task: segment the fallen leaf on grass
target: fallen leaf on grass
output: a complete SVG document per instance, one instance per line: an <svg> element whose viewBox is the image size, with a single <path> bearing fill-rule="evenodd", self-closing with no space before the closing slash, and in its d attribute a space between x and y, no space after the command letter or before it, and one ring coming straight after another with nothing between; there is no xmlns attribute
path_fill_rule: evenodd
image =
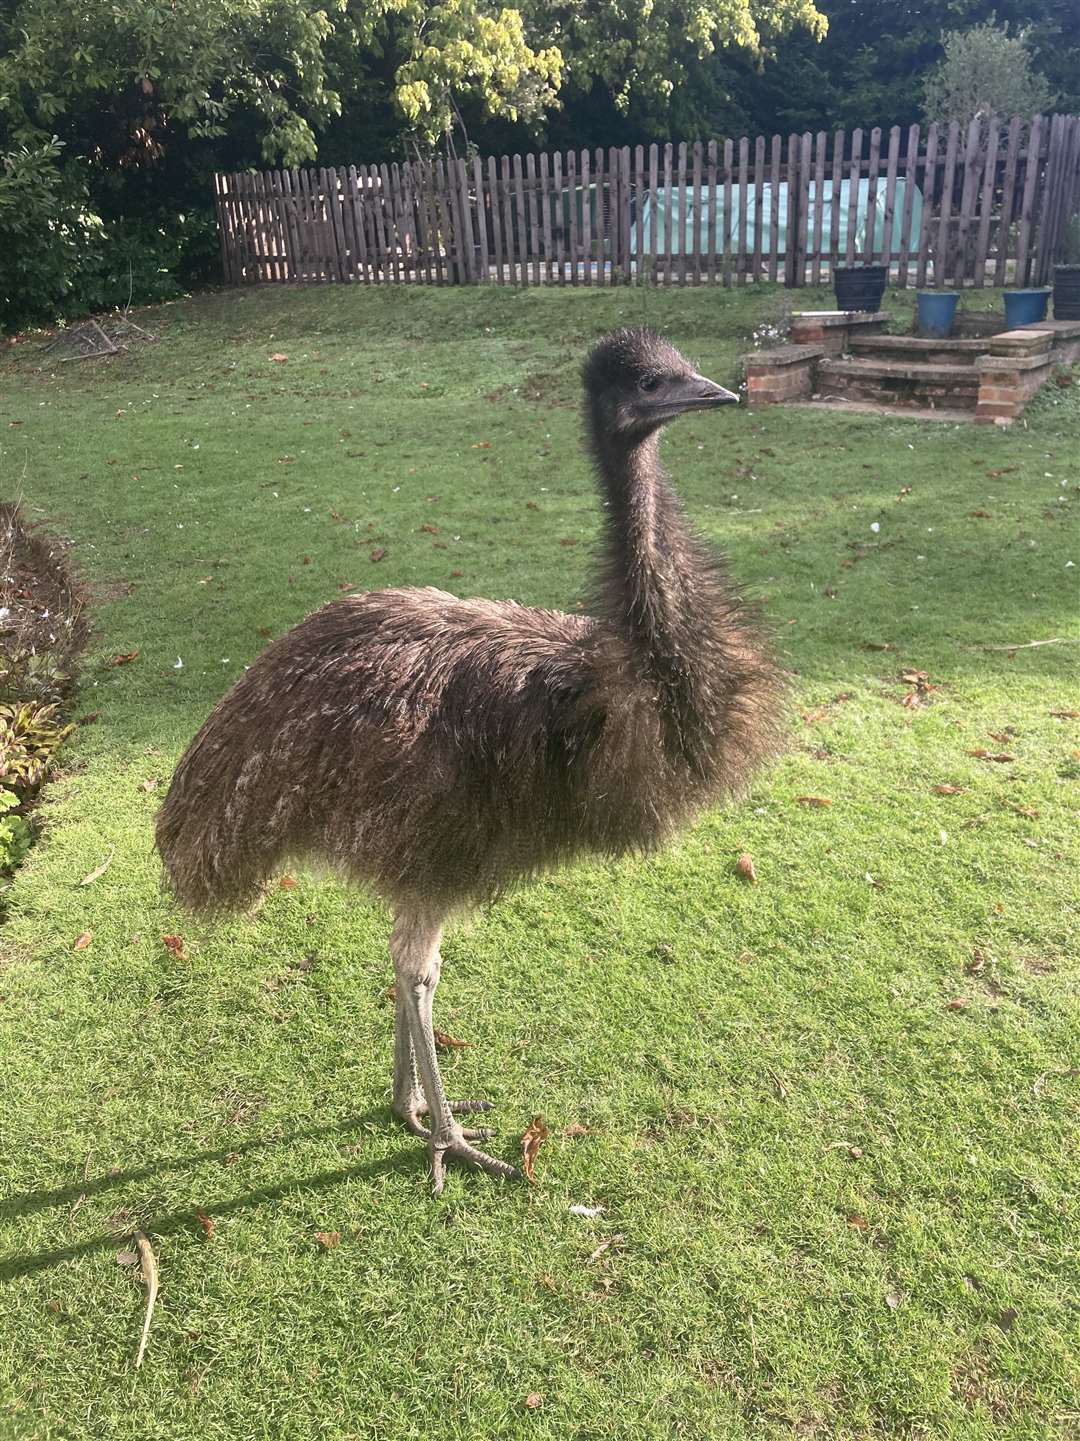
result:
<svg viewBox="0 0 1080 1441"><path fill-rule="evenodd" d="M386 547L377 547L371 551L369 559L373 562L379 562L386 556L387 552Z"/></svg>
<svg viewBox="0 0 1080 1441"><path fill-rule="evenodd" d="M463 571L455 569L450 572L451 578L460 578L464 575Z"/></svg>
<svg viewBox="0 0 1080 1441"><path fill-rule="evenodd" d="M1033 807L1016 804L1008 804L1007 808L1022 817L1031 820L1039 819L1041 815L1040 811Z"/></svg>
<svg viewBox="0 0 1080 1441"><path fill-rule="evenodd" d="M603 1214L605 1208L602 1206L589 1206L578 1204L569 1206L569 1214L587 1218L595 1218Z"/></svg>
<svg viewBox="0 0 1080 1441"><path fill-rule="evenodd" d="M802 805L809 807L813 807L824 808L832 805L832 799L819 796L804 795L796 797L797 802Z"/></svg>
<svg viewBox="0 0 1080 1441"><path fill-rule="evenodd" d="M1052 710L1048 713L1052 718L1075 719L1080 718L1080 710L1063 710Z"/></svg>
<svg viewBox="0 0 1080 1441"><path fill-rule="evenodd" d="M439 527L433 523L425 522L419 528L421 532L429 534L439 534Z"/></svg>
<svg viewBox="0 0 1080 1441"><path fill-rule="evenodd" d="M296 888L297 884L296 878L290 875L286 875L281 877L278 884L280 889L287 890L292 890Z"/></svg>
<svg viewBox="0 0 1080 1441"><path fill-rule="evenodd" d="M95 723L100 717L100 712L96 711L82 716L78 718L76 724L83 726Z"/></svg>
<svg viewBox="0 0 1080 1441"><path fill-rule="evenodd" d="M338 582L338 589L343 592L351 591L354 587L354 583L346 581Z"/></svg>
<svg viewBox="0 0 1080 1441"><path fill-rule="evenodd" d="M865 1230L868 1226L866 1219L860 1215L855 1214L847 1216L846 1220L848 1226L855 1229Z"/></svg>
<svg viewBox="0 0 1080 1441"><path fill-rule="evenodd" d="M485 441L483 442L473 443L469 448L480 449L484 449L491 448L491 441Z"/></svg>
<svg viewBox="0 0 1080 1441"><path fill-rule="evenodd" d="M282 363L288 361L288 355L280 352L275 352L269 356L269 361L277 363Z"/></svg>
<svg viewBox="0 0 1080 1441"><path fill-rule="evenodd" d="M537 511L541 508L540 507L537 502L530 500L526 502L526 508Z"/></svg>
<svg viewBox="0 0 1080 1441"><path fill-rule="evenodd" d="M127 653L116 654L106 663L110 666L115 667L133 662L140 654L140 650L136 649Z"/></svg>
<svg viewBox="0 0 1080 1441"><path fill-rule="evenodd" d="M894 644L888 642L864 642L863 648L870 651L881 651L886 652L895 650Z"/></svg>
<svg viewBox="0 0 1080 1441"><path fill-rule="evenodd" d="M102 863L83 878L79 883L83 887L91 884L105 874L111 864L114 853L110 853L110 856Z"/></svg>
<svg viewBox="0 0 1080 1441"><path fill-rule="evenodd" d="M887 1306L891 1309L896 1310L902 1303L902 1297L900 1293L896 1291L890 1291L885 1294L884 1300Z"/></svg>
<svg viewBox="0 0 1080 1441"><path fill-rule="evenodd" d="M969 518L992 518L992 513L982 509L977 509L969 512Z"/></svg>
<svg viewBox="0 0 1080 1441"><path fill-rule="evenodd" d="M1010 1306L1003 1309L998 1316L996 1323L1003 1332L1008 1332L1012 1327L1018 1316L1018 1309Z"/></svg>
<svg viewBox="0 0 1080 1441"><path fill-rule="evenodd" d="M805 711L801 712L802 718L805 724L813 724L827 718L829 712L825 706L812 711Z"/></svg>
<svg viewBox="0 0 1080 1441"><path fill-rule="evenodd" d="M473 1043L457 1039L450 1035L436 1028L433 1031L435 1046L442 1049L453 1049L470 1047Z"/></svg>
<svg viewBox="0 0 1080 1441"><path fill-rule="evenodd" d="M934 793L941 795L951 795L964 793L967 788L948 783L934 785L933 789Z"/></svg>
<svg viewBox="0 0 1080 1441"><path fill-rule="evenodd" d="M529 1181L535 1183L535 1163L540 1147L550 1134L549 1129L542 1117L536 1115L530 1123L521 1139L524 1172Z"/></svg>
<svg viewBox="0 0 1080 1441"><path fill-rule="evenodd" d="M945 1010L958 1011L966 1009L968 1002L966 998L962 997L953 997L945 1003Z"/></svg>
<svg viewBox="0 0 1080 1441"><path fill-rule="evenodd" d="M541 1406L542 1402L542 1397L540 1393L532 1392L527 1395L525 1402L525 1406L529 1409L535 1410Z"/></svg>
<svg viewBox="0 0 1080 1441"><path fill-rule="evenodd" d="M166 949L178 959L186 959L183 938L177 934L167 934L162 936L162 941Z"/></svg>
<svg viewBox="0 0 1080 1441"><path fill-rule="evenodd" d="M88 931L84 931L77 938L73 946L73 951L77 952L85 949L90 946L92 939L92 932Z"/></svg>
<svg viewBox="0 0 1080 1441"><path fill-rule="evenodd" d="M967 964L965 968L969 974L978 975L982 973L985 969L989 956L987 952L980 947L973 948L972 958Z"/></svg>
<svg viewBox="0 0 1080 1441"><path fill-rule="evenodd" d="M587 1264L591 1264L597 1260L611 1247L620 1244L625 1238L624 1233L616 1233L609 1237L604 1239L594 1250L588 1258Z"/></svg>
<svg viewBox="0 0 1080 1441"><path fill-rule="evenodd" d="M152 793L158 786L160 782L157 778L148 778L140 782L139 789L145 793Z"/></svg>
<svg viewBox="0 0 1080 1441"><path fill-rule="evenodd" d="M317 1231L315 1234L315 1239L319 1246L324 1250L330 1250L334 1249L340 1245L341 1235L340 1231Z"/></svg>
<svg viewBox="0 0 1080 1441"><path fill-rule="evenodd" d="M993 762L1004 763L1014 762L1016 758L1014 754L1007 752L992 752L982 747L977 747L966 752L971 756Z"/></svg>
<svg viewBox="0 0 1080 1441"><path fill-rule="evenodd" d="M583 1136L596 1134L596 1129L579 1123L572 1123L564 1128L563 1135L569 1138L575 1138ZM572 1206L571 1211L578 1212Z"/></svg>
<svg viewBox="0 0 1080 1441"><path fill-rule="evenodd" d="M214 1233L216 1224L214 1218L209 1215L202 1207L196 1207L195 1214L197 1219L205 1234L206 1240L212 1240Z"/></svg>
<svg viewBox="0 0 1080 1441"><path fill-rule="evenodd" d="M903 696L900 703L906 708L916 708L921 707L922 703L921 695L917 692L909 692Z"/></svg>
<svg viewBox="0 0 1080 1441"><path fill-rule="evenodd" d="M136 1265L138 1261L138 1257L137 1253L129 1249L123 1249L115 1253L114 1259L116 1264L123 1267L127 1267Z"/></svg>
<svg viewBox="0 0 1080 1441"><path fill-rule="evenodd" d="M574 546L578 543L576 538L571 537L560 538L559 545L565 547L570 547Z"/></svg>
<svg viewBox="0 0 1080 1441"><path fill-rule="evenodd" d="M738 858L735 864L735 869L738 874L750 883L757 883L757 877L753 859L749 853L742 853Z"/></svg>

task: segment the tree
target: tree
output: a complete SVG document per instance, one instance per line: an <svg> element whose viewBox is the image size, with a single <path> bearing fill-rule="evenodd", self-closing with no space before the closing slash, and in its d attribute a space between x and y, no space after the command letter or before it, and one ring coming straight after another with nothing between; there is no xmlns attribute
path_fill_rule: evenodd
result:
<svg viewBox="0 0 1080 1441"><path fill-rule="evenodd" d="M1023 34L1010 36L1007 28L988 23L965 31L953 31L943 36L944 57L924 81L926 119L943 123L955 122L966 128L977 115L1031 116L1051 106L1053 97L1045 78L1035 72Z"/></svg>

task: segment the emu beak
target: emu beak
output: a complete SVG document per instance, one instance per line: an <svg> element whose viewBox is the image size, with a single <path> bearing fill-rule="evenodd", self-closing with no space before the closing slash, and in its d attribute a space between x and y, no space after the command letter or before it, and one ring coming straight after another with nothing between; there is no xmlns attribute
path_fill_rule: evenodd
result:
<svg viewBox="0 0 1080 1441"><path fill-rule="evenodd" d="M686 403L682 408L688 409L711 408L723 405L739 403L739 396L698 373L694 373L686 382Z"/></svg>

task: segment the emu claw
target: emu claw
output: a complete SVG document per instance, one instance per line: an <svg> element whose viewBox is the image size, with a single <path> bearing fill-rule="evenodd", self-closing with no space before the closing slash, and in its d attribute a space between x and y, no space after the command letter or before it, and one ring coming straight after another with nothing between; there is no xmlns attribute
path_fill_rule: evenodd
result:
<svg viewBox="0 0 1080 1441"><path fill-rule="evenodd" d="M453 1134L431 1138L430 1147L433 1197L439 1197L443 1190L445 1178L445 1163L448 1158L473 1166L490 1174L508 1179L520 1179L521 1173L512 1165L492 1157L468 1144L469 1137L478 1133L457 1129Z"/></svg>

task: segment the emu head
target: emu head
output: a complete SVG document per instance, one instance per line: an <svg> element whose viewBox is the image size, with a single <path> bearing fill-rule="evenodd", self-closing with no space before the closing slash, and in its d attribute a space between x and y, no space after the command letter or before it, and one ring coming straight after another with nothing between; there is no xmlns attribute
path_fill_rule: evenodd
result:
<svg viewBox="0 0 1080 1441"><path fill-rule="evenodd" d="M595 437L619 438L631 444L687 411L738 403L738 396L701 375L667 340L646 328L622 329L602 339L590 353L582 370L590 419Z"/></svg>

